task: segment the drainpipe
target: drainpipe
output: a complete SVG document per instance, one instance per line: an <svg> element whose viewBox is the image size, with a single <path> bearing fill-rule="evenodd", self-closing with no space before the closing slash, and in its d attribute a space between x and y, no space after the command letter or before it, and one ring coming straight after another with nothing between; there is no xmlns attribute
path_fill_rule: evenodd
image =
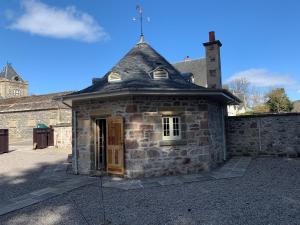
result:
<svg viewBox="0 0 300 225"><path fill-rule="evenodd" d="M223 146L223 160L226 161L227 157L227 153L226 140L225 129L226 131L225 124L224 108L224 106L223 108L221 104L221 115L222 119L221 117L222 128L222 132Z"/></svg>
<svg viewBox="0 0 300 225"><path fill-rule="evenodd" d="M78 172L78 163L77 146L77 113L74 109L74 111L72 111L73 117L72 115L73 121L73 134L74 140L73 145L74 161L74 170L76 171L74 171L77 176Z"/></svg>

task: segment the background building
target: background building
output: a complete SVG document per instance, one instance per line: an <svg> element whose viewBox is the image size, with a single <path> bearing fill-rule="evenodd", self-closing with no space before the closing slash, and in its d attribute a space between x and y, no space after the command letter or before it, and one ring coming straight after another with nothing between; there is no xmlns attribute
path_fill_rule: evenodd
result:
<svg viewBox="0 0 300 225"><path fill-rule="evenodd" d="M13 98L17 97L28 96L28 82L23 80L21 76L17 73L10 63L7 63L6 65L0 73L0 98Z"/></svg>

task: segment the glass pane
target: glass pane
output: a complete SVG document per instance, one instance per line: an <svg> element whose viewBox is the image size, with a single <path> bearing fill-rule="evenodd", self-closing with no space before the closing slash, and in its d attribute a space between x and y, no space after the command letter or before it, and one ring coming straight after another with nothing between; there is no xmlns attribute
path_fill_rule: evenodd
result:
<svg viewBox="0 0 300 225"><path fill-rule="evenodd" d="M163 135L166 136L170 136L170 129L169 118L165 117L163 119L163 133L164 131Z"/></svg>

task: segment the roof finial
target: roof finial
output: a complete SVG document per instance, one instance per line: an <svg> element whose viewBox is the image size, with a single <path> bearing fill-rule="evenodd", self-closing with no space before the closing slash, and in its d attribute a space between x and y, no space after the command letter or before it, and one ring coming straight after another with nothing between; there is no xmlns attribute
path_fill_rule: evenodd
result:
<svg viewBox="0 0 300 225"><path fill-rule="evenodd" d="M137 4L136 9L137 11L139 15L138 15L140 23L140 38L139 43L144 43L143 25L143 18L144 20L143 14L143 10L142 6L138 5ZM150 18L148 17L146 18L149 23L150 19ZM134 16L133 20L135 21L137 20Z"/></svg>

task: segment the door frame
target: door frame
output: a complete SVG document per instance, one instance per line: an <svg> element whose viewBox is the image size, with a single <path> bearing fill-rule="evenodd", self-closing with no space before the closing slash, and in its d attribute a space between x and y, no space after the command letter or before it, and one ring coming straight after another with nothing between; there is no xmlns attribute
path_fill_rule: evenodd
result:
<svg viewBox="0 0 300 225"><path fill-rule="evenodd" d="M94 155L93 162L92 162L94 166L94 170L96 171L100 171L104 173L107 173L107 138L106 136L105 139L105 160L104 158L105 165L100 169L97 168L97 162L96 164L97 157L96 150L97 152L97 147L96 142L98 137L99 139L99 135L97 138L97 131L96 133L97 125L97 120L105 120L105 135L107 136L107 117L100 116L98 117L93 117L93 124L94 124L93 128L93 132L94 140L93 139L94 146L93 151ZM99 155L98 156L99 158Z"/></svg>

